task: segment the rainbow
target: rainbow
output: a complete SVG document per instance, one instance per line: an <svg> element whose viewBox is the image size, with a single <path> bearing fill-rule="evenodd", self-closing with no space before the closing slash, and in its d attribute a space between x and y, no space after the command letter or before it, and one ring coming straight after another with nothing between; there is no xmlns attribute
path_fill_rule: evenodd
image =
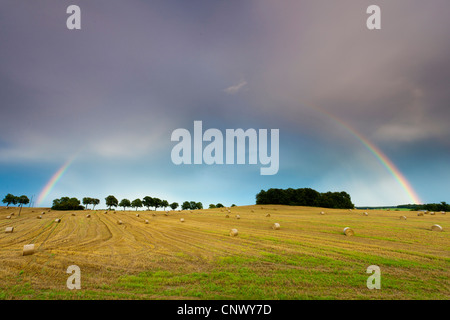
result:
<svg viewBox="0 0 450 320"><path fill-rule="evenodd" d="M76 156L72 156L57 170L46 184L40 193L37 199L36 206L38 206L39 207L44 200L48 195L55 185L60 179L72 163Z"/></svg>
<svg viewBox="0 0 450 320"><path fill-rule="evenodd" d="M348 124L339 118L327 111L315 105L308 105L312 108L319 111L347 130L349 133L362 143L389 172L404 190L413 204L421 204L423 203L420 198L404 175L400 171L395 165L379 148L358 132Z"/></svg>

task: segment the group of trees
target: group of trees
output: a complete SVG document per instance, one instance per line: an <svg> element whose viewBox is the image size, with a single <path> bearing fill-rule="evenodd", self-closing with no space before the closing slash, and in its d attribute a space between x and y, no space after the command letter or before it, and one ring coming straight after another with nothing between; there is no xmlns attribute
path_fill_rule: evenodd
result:
<svg viewBox="0 0 450 320"><path fill-rule="evenodd" d="M52 209L55 210L82 210L85 208L80 204L80 200L74 197L71 198L67 197L60 197L62 198L53 200L53 204Z"/></svg>
<svg viewBox="0 0 450 320"><path fill-rule="evenodd" d="M266 191L262 190L256 195L256 204L278 204L285 205L306 206L343 209L353 209L355 205L351 202L351 198L349 194L345 192L332 192L320 193L312 188L286 189L275 189L271 188Z"/></svg>
<svg viewBox="0 0 450 320"><path fill-rule="evenodd" d="M156 210L161 207L165 210L167 207L171 207L173 211L178 208L179 204L175 202L169 204L168 200L161 200L161 199L148 196L144 197L142 200L138 198L132 201L128 199L123 199L119 202L117 198L112 195L110 195L105 198L106 206L110 209L117 206L122 207L126 210L126 208L131 207L136 209L143 207L147 207L148 211L152 206Z"/></svg>
<svg viewBox="0 0 450 320"><path fill-rule="evenodd" d="M184 201L181 207L182 210L190 210L203 209L203 206L201 202L189 201Z"/></svg>
<svg viewBox="0 0 450 320"><path fill-rule="evenodd" d="M82 201L82 202L86 207L86 209L89 204L93 205L93 209L95 209L95 206L99 204L100 202L100 200L95 198L85 197L84 197Z"/></svg>
<svg viewBox="0 0 450 320"><path fill-rule="evenodd" d="M450 212L450 204L448 204L444 201L440 203L420 204L422 205L417 204L413 204L401 205L397 206L397 208L407 208L414 211L422 210L435 211L441 211Z"/></svg>
<svg viewBox="0 0 450 320"><path fill-rule="evenodd" d="M19 196L15 196L11 194L7 194L2 201L4 203L9 207L9 205L13 204L14 205L18 205L21 207L24 205L28 204L30 201L28 197L24 195Z"/></svg>

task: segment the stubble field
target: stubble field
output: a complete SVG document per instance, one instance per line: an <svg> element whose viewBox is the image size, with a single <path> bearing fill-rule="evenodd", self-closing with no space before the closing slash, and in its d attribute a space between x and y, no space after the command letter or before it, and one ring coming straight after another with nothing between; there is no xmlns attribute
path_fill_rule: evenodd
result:
<svg viewBox="0 0 450 320"><path fill-rule="evenodd" d="M370 210L366 217L363 210L344 210L270 205L234 207L229 212L225 209L215 209L188 211L172 211L166 216L163 211L117 211L94 210L70 212L48 210L43 208L23 208L19 218L17 208L0 208L0 299L274 299L449 299L450 236L450 216L439 212L418 217L417 212ZM371 265L378 265L381 271L381 289L368 290L366 283L369 275L365 270ZM81 271L81 289L69 290L66 283L69 275L66 271L70 265L77 265ZM22 257L23 245L35 244L35 254ZM351 227L356 235L348 237L343 234L344 227ZM442 226L443 232L430 231L433 224ZM239 235L232 238L229 233L235 227ZM5 227L14 227L13 233L5 233ZM280 224L280 230L271 229L275 222ZM43 211L42 219L36 219ZM13 213L10 220L5 218ZM400 219L404 215L408 220Z"/></svg>

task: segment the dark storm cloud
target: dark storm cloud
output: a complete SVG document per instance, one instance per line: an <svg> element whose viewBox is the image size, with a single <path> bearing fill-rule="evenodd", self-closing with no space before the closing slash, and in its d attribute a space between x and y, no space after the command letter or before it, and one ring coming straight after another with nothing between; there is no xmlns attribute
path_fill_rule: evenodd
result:
<svg viewBox="0 0 450 320"><path fill-rule="evenodd" d="M193 120L205 120L208 127L233 128L240 127L281 128L282 146L290 146L280 164L294 176L304 174L313 182L312 172L322 174L321 182L341 168L338 163L347 163L347 154L355 153L354 162L362 156L360 146L338 129L329 118L312 107L316 105L339 117L384 150L392 151L401 168L408 168L410 177L424 168L412 151L423 148L448 159L450 135L449 83L450 75L449 4L447 0L419 1L297 1L126 1L2 1L0 13L0 92L2 119L0 127L0 161L7 164L19 161L61 162L76 151L88 159L115 157L129 159L158 155L166 160L171 148L170 133L178 127L191 128ZM82 28L79 32L66 30L66 7L71 4L79 4L82 11ZM382 30L370 31L366 28L366 7L376 3L382 8ZM386 185L391 180L381 177L379 185ZM329 155L318 161L313 161L320 153Z"/></svg>

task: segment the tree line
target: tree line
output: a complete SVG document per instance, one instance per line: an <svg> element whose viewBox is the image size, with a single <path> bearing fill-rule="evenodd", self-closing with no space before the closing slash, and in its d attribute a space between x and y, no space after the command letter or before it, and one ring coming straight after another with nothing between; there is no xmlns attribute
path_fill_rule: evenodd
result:
<svg viewBox="0 0 450 320"><path fill-rule="evenodd" d="M318 207L342 209L353 209L354 205L351 201L350 195L344 191L340 192L330 192L322 193L310 188L306 188L292 189L294 188L283 189L271 188L266 191L262 189L256 196L256 204L260 205L263 204L274 204L298 206L305 206Z"/></svg>
<svg viewBox="0 0 450 320"><path fill-rule="evenodd" d="M131 201L125 198L119 201L115 196L110 195L105 198L105 203L108 209L111 210L117 207L122 207L124 211L128 208L133 208L137 210L145 206L148 210L162 208L166 210L169 206L173 211L180 207L179 203L175 202L170 203L166 200L163 200L156 197L145 196L141 199L138 198ZM62 197L62 198L53 200L53 204L52 209L57 210L80 210L87 209L89 205L92 205L93 211L100 202L100 200L95 198L85 197L82 199L83 207L79 199L72 197ZM192 210L203 209L203 204L200 202L190 201L186 201L181 204L181 210ZM210 208L213 206L217 206L211 203ZM216 205L223 207L220 203Z"/></svg>
<svg viewBox="0 0 450 320"><path fill-rule="evenodd" d="M450 204L448 204L444 201L440 203L419 204L412 204L400 205L396 207L399 208L405 208L409 209L413 211L425 210L430 211L439 211L450 212Z"/></svg>

